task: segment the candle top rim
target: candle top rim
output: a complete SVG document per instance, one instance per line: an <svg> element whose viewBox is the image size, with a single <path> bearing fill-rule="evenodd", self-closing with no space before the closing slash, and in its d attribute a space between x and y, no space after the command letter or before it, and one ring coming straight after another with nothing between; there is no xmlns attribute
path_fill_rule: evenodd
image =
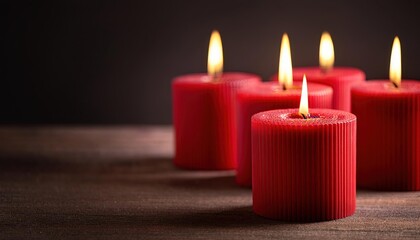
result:
<svg viewBox="0 0 420 240"><path fill-rule="evenodd" d="M353 67L339 66L335 66L329 70L330 71L325 72L318 66L306 66L308 67L303 66L301 67L294 67L293 70L293 74L304 74L308 75L310 74L315 75L330 76L348 74L364 74L364 71L358 68Z"/></svg>
<svg viewBox="0 0 420 240"><path fill-rule="evenodd" d="M263 82L251 87L245 87L239 90L238 95L243 95L259 97L260 96L296 96L300 97L302 89L301 90L302 82L296 82L293 84L293 88L285 90L283 88L278 82ZM333 89L327 85L316 83L308 83L308 93L310 96L317 95L323 95L327 94L332 93Z"/></svg>
<svg viewBox="0 0 420 240"><path fill-rule="evenodd" d="M415 94L420 94L420 81L412 80L402 80L399 88L394 87L390 80L380 79L373 80L369 80L365 82L352 86L352 92L362 93L369 94L394 95Z"/></svg>
<svg viewBox="0 0 420 240"><path fill-rule="evenodd" d="M311 116L308 120L298 115L299 109L295 108L293 109L280 109L261 112L256 114L252 116L252 124L258 123L267 126L301 126L314 127L335 124L344 124L350 122L356 121L356 116L352 113L339 110L329 109L319 109L313 108L309 110Z"/></svg>
<svg viewBox="0 0 420 240"><path fill-rule="evenodd" d="M178 83L201 84L220 84L228 82L237 82L249 80L257 80L261 81L261 78L257 75L252 73L240 72L223 72L223 73L220 78L220 79L214 81L211 76L205 73L192 73L179 76L175 77L173 81L174 82Z"/></svg>
<svg viewBox="0 0 420 240"><path fill-rule="evenodd" d="M366 79L365 72L360 69L351 67L343 67L337 66L339 67L334 67L326 73L322 71L320 67L293 67L293 77L294 81L302 81L303 74L307 74L306 75L308 82L311 82L311 80L332 79L343 81L354 81L356 77L356 79ZM270 79L274 81L278 81L278 75L273 75Z"/></svg>

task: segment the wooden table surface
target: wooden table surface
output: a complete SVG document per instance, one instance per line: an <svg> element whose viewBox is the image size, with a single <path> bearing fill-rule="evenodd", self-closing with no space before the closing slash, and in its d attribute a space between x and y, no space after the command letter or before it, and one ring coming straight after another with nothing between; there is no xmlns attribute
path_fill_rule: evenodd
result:
<svg viewBox="0 0 420 240"><path fill-rule="evenodd" d="M229 239L330 238L375 239L420 238L420 192L381 192L357 190L357 210L353 216L335 221L299 224L293 224L269 220L255 215L252 211L251 190L234 185L234 171L188 171L177 169L172 165L173 147L173 133L171 127L86 127L68 126L20 127L2 126L0 130L0 239L78 239L82 238L115 239Z"/></svg>

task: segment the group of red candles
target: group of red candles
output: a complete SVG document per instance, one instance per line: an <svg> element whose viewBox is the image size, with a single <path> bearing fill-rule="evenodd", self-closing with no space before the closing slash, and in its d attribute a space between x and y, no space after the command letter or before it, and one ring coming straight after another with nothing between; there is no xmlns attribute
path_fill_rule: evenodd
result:
<svg viewBox="0 0 420 240"><path fill-rule="evenodd" d="M265 217L288 221L317 221L337 219L353 215L356 203L356 186L379 190L420 190L420 82L401 79L401 49L399 39L395 37L391 55L390 80L365 81L365 73L357 68L334 67L334 52L331 36L327 33L322 34L320 46L320 67L292 68L289 38L287 34L283 35L280 51L279 73L268 82L262 82L260 76L244 73L223 73L223 59L221 37L215 30L210 39L207 74L191 74L175 78L172 85L175 134L175 153L174 164L182 168L200 170L236 169L236 180L239 185L252 187L254 212Z"/></svg>

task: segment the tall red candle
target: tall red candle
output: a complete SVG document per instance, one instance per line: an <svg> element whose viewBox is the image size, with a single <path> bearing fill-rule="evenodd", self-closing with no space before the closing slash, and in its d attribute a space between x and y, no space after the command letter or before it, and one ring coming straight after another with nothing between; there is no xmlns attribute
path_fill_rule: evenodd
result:
<svg viewBox="0 0 420 240"><path fill-rule="evenodd" d="M251 117L256 113L264 111L276 109L293 108L299 105L299 103L301 92L301 82L295 83L291 89L283 90L280 84L273 82L259 84L258 86L240 89L237 95L237 124L238 128L237 147L237 169L236 180L239 185L250 187L252 183L251 178L252 174L251 165L252 156L251 155ZM308 84L309 104L310 108L332 108L332 88L327 86L313 83Z"/></svg>
<svg viewBox="0 0 420 240"><path fill-rule="evenodd" d="M352 215L355 211L356 199L356 117L352 114L344 111L325 109L311 109L311 117L303 119L296 109L285 109L262 112L252 116L252 169L253 205L254 212L264 217L286 221L296 221L301 222L331 220L341 218Z"/></svg>
<svg viewBox="0 0 420 240"><path fill-rule="evenodd" d="M420 82L403 80L400 87L396 88L388 81L369 81L363 84L357 86L352 89L352 111L358 118L357 169L357 182L358 186L366 188L385 190L420 190Z"/></svg>
<svg viewBox="0 0 420 240"><path fill-rule="evenodd" d="M217 169L232 169L236 167L236 150L235 146L236 142L236 129L235 112L236 92L244 86L256 84L261 81L259 77L253 74L239 73L222 73L223 64L222 47L220 36L218 32L214 31L211 37L209 47L208 70L208 74L194 74L186 75L175 78L172 84L173 102L173 117L175 132L175 153L174 164L180 167L190 169L204 169L208 170Z"/></svg>
<svg viewBox="0 0 420 240"><path fill-rule="evenodd" d="M320 46L320 67L302 67L293 69L293 80L301 80L304 74L306 75L309 82L312 82L327 85L333 87L333 108L336 109L346 111L350 111L351 102L350 101L350 93L351 87L355 84L365 81L365 73L359 69L347 67L333 67L334 61L334 53L333 44L330 36L327 32L322 34ZM279 76L273 76L272 80L277 80Z"/></svg>
<svg viewBox="0 0 420 240"><path fill-rule="evenodd" d="M420 190L420 82L405 80L401 80L401 48L399 38L395 37L392 49L390 68L390 81L377 80L358 85L352 89L352 111L358 116L359 122L358 132L357 175L357 183L361 187L384 190Z"/></svg>
<svg viewBox="0 0 420 240"><path fill-rule="evenodd" d="M254 84L260 82L260 78L256 75L241 73L224 73L219 81L213 82L209 76L205 74L194 74L182 76L175 79L172 86L175 135L175 143L176 141L174 164L180 167L190 169L232 169L236 167L235 156L236 129L235 112L235 94L241 87Z"/></svg>

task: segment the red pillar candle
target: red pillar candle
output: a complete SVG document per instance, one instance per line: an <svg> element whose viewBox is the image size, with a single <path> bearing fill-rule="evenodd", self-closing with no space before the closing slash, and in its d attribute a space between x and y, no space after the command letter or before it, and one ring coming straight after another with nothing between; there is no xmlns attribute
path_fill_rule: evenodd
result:
<svg viewBox="0 0 420 240"><path fill-rule="evenodd" d="M176 145L174 162L177 166L189 169L232 169L236 167L235 158L235 141L236 133L235 110L235 94L242 86L255 84L260 81L259 77L251 74L237 73L224 73L221 77L220 81L212 82L207 74L195 74L182 76L175 79L172 86L173 92L173 106L174 114L175 138Z"/></svg>
<svg viewBox="0 0 420 240"><path fill-rule="evenodd" d="M356 86L352 89L352 112L358 116L358 140L357 147L358 151L357 156L358 161L357 166L357 178L358 186L366 188L385 190L420 190L420 82L404 80L398 90L388 81L369 81L363 84Z"/></svg>
<svg viewBox="0 0 420 240"><path fill-rule="evenodd" d="M399 67L398 77L393 77L392 69L390 75L392 82L388 80L383 80L369 81L363 84L356 86L352 89L352 112L358 116L357 171L357 182L358 186L366 188L382 190L420 190L420 82L407 80L400 80L401 72ZM395 43L399 46L397 37Z"/></svg>
<svg viewBox="0 0 420 240"><path fill-rule="evenodd" d="M252 118L252 169L253 209L256 214L269 218L287 221L296 221L301 222L331 220L341 218L352 215L355 211L356 195L356 116L345 111L326 109L311 109L310 115L300 114L301 109L282 109L268 111L255 114Z"/></svg>
<svg viewBox="0 0 420 240"><path fill-rule="evenodd" d="M350 111L351 102L350 101L350 93L351 87L355 84L365 81L365 73L359 69L347 67L333 67L334 61L334 53L333 44L330 36L327 32L322 34L320 46L320 67L302 67L293 69L293 79L297 80L301 79L305 73L309 82L319 83L331 86L333 89L333 108L336 109L346 111ZM273 76L271 80L277 80L279 76Z"/></svg>
<svg viewBox="0 0 420 240"><path fill-rule="evenodd" d="M221 74L222 64L222 50L220 37L217 32L213 33L210 41L208 74L194 74L186 75L175 78L172 84L173 102L173 117L175 132L175 153L174 164L180 167L190 169L204 169L208 170L217 169L233 169L236 167L235 156L236 131L235 110L236 92L244 86L258 83L261 81L259 77L252 74L240 73L225 73ZM213 46L219 46L218 51L215 51Z"/></svg>
<svg viewBox="0 0 420 240"><path fill-rule="evenodd" d="M299 105L301 90L301 82L295 83L291 89L283 90L280 84L273 82L269 82L267 83L263 83L251 88L251 87L240 89L237 95L237 125L238 129L237 146L237 169L236 180L239 185L251 187L251 158L251 116L259 112L276 109L292 108ZM309 83L308 88L309 106L312 108L332 108L332 88L321 84Z"/></svg>

